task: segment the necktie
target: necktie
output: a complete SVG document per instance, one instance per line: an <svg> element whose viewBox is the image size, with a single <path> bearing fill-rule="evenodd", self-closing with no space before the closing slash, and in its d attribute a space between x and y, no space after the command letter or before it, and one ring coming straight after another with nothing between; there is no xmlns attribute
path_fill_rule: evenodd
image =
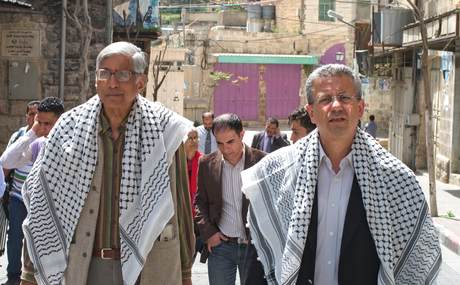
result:
<svg viewBox="0 0 460 285"><path fill-rule="evenodd" d="M270 153L271 149L271 137L265 136L264 145L264 150L266 153Z"/></svg>
<svg viewBox="0 0 460 285"><path fill-rule="evenodd" d="M207 130L206 138L205 143L205 154L207 154L211 153L211 131L209 130Z"/></svg>

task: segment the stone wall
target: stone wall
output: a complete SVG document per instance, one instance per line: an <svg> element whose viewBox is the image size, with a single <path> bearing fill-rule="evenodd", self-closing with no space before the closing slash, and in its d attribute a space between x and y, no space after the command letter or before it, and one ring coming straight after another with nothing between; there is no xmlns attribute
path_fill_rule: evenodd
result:
<svg viewBox="0 0 460 285"><path fill-rule="evenodd" d="M10 136L13 132L25 123L25 115L26 104L30 99L16 99L9 96L10 81L8 74L9 62L16 61L26 61L38 66L38 87L35 94L29 96L37 99L41 99L48 96L58 96L59 82L59 62L60 32L60 17L61 5L60 1L42 0L37 0L33 2L33 10L25 9L17 9L16 13L9 10L0 10L0 31L12 30L17 31L28 30L38 31L40 49L36 52L38 56L31 57L27 55L8 56L0 53L0 133L0 151L3 151ZM67 20L67 29L64 101L65 99L66 110L81 103L79 83L81 79L78 73L81 53L80 37L73 22ZM97 54L104 46L105 6L105 0L92 0L90 4L90 13L92 17L92 24L95 29L91 45L90 58L90 86L94 87L94 80L95 58ZM93 89L87 97L95 93Z"/></svg>
<svg viewBox="0 0 460 285"><path fill-rule="evenodd" d="M276 3L276 29L279 33L296 34L300 34L301 32L302 10L301 12L302 5L301 1L305 0L282 0L277 2Z"/></svg>

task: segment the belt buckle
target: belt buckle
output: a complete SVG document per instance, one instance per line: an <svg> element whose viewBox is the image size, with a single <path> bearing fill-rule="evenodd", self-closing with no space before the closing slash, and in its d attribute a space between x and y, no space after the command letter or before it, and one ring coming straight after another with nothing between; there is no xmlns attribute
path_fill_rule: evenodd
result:
<svg viewBox="0 0 460 285"><path fill-rule="evenodd" d="M241 245L247 245L248 244L248 240L242 238L238 238L237 243Z"/></svg>
<svg viewBox="0 0 460 285"><path fill-rule="evenodd" d="M102 248L100 251L100 255L101 259L105 260L109 260L113 258L111 257L106 257L105 254L106 252L111 251L112 251L112 248Z"/></svg>

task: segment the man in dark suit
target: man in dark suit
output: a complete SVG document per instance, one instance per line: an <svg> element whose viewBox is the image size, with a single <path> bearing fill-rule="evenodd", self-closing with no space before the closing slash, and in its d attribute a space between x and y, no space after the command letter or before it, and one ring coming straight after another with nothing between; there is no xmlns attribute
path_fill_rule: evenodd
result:
<svg viewBox="0 0 460 285"><path fill-rule="evenodd" d="M290 144L285 134L281 135L279 131L279 123L277 119L272 117L269 117L266 122L265 131L259 133L254 136L252 142L251 147L261 150L267 153L272 152L282 147L286 146Z"/></svg>
<svg viewBox="0 0 460 285"><path fill-rule="evenodd" d="M236 274L236 269L239 268L241 284L266 284L261 264L257 261L257 257L254 246L249 243L249 230L245 226L247 222L246 218L248 210L248 201L241 192L241 171L250 167L257 163L265 154L261 151L246 146L243 142L244 132L241 121L236 114L225 114L216 118L213 123L212 130L218 144L218 151L205 156L200 159L198 177L198 186L196 198L196 214L195 218L202 238L206 243L209 254L208 263L209 285L225 285L235 284Z"/></svg>
<svg viewBox="0 0 460 285"><path fill-rule="evenodd" d="M430 216L423 192L414 174L400 161L388 153L373 139L356 125L364 113L365 103L362 97L360 78L346 65L331 64L322 66L311 73L306 83L307 104L306 108L312 121L318 127L310 135L290 146L269 155L256 165L242 172L243 192L250 201L251 206L248 218L253 239L270 284L322 285L387 284L432 284L437 275L441 261L441 252L436 229Z"/></svg>

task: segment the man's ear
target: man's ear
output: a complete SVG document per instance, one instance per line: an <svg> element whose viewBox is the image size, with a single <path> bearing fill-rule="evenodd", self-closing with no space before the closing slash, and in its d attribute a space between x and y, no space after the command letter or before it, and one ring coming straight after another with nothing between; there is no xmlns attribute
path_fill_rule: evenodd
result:
<svg viewBox="0 0 460 285"><path fill-rule="evenodd" d="M312 104L308 104L308 102L305 106L305 108L309 115L312 122L315 123L314 121L314 117L313 106Z"/></svg>
<svg viewBox="0 0 460 285"><path fill-rule="evenodd" d="M145 89L147 81L147 78L145 74L139 74L141 75L137 75L136 82L136 87L139 93Z"/></svg>

